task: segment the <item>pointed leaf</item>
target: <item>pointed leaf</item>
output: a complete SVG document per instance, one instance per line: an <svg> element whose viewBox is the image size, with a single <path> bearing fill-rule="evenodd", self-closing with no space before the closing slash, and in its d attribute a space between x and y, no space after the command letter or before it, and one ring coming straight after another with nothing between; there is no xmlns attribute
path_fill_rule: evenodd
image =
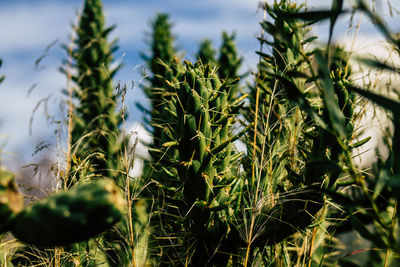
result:
<svg viewBox="0 0 400 267"><path fill-rule="evenodd" d="M368 137L367 137L364 139L348 146L350 147L348 148L352 149L357 148L363 145L368 142L371 138L370 136Z"/></svg>
<svg viewBox="0 0 400 267"><path fill-rule="evenodd" d="M333 33L333 29L337 19L341 12L343 8L343 0L332 0L332 6L331 11L332 9L332 14L330 18L330 28L329 32L328 47L331 42L331 38Z"/></svg>
<svg viewBox="0 0 400 267"><path fill-rule="evenodd" d="M337 15L337 16L349 13L349 10L342 10L339 12L334 12L331 10L320 10L318 11L309 11L305 12L295 13L284 12L280 11L279 14L280 15L286 18L290 18L303 20L308 21L320 21L332 18L333 16Z"/></svg>
<svg viewBox="0 0 400 267"><path fill-rule="evenodd" d="M392 66L389 65L383 62L378 61L373 59L363 58L358 58L358 62L359 61L362 63L374 68L387 70L390 71L397 73L399 73L400 72L400 68L399 68Z"/></svg>
<svg viewBox="0 0 400 267"><path fill-rule="evenodd" d="M375 103L376 104L390 111L395 114L400 114L400 102L396 101L369 91L364 90L353 86L348 86L348 89L354 91L358 94L359 94Z"/></svg>
<svg viewBox="0 0 400 267"><path fill-rule="evenodd" d="M328 66L327 62L324 58L320 50L316 50L315 53L318 64L318 68L320 77L323 87L323 93L322 91L323 97L324 105L327 110L330 121L331 126L335 132L340 136L345 136L345 117L339 106L335 96L334 90L333 83L329 74Z"/></svg>

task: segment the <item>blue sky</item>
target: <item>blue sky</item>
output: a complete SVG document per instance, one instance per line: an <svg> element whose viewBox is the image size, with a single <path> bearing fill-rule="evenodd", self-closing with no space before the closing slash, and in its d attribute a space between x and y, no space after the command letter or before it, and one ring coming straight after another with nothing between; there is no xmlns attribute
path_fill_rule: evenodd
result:
<svg viewBox="0 0 400 267"><path fill-rule="evenodd" d="M82 1L78 0L20 0L8 1L0 0L0 56L3 60L3 65L0 69L0 75L6 75L6 79L0 86L0 144L6 144L3 152L4 164L23 164L32 161L31 156L37 144L57 143L57 135L53 132L59 127L64 130L63 126L46 122L43 105L38 108L32 124L32 135L28 135L31 115L38 102L50 95L48 102L50 116L60 114L60 107L65 99L60 91L66 86L66 79L58 70L65 55L60 45L68 42L68 37L71 33L71 25L74 21ZM115 81L130 84L134 81L136 85L140 79L138 68L143 63L139 56L139 52L146 52L145 32L149 30L149 22L157 12L168 12L175 26L173 30L177 37L176 45L186 52L186 58L191 58L197 49L199 42L205 38L210 38L218 48L222 31L236 32L238 49L244 57L243 69L253 69L258 58L254 52L259 48L255 37L259 32L259 23L263 13L257 9L258 0L146 0L103 0L107 25L118 25L110 37L118 37L120 49L115 54L116 61L124 63L124 67L117 76ZM136 87L128 92L129 116L128 124L142 121L142 115L135 107L135 102L148 103L140 89ZM349 18L341 19L335 32L336 39L351 37L355 30L347 33ZM360 34L374 39L379 35L364 17ZM382 1L380 9L393 29L399 28L398 18L389 18L386 0ZM307 5L317 9L331 6L331 0L308 0ZM323 42L327 35L327 24L316 25L315 31ZM391 1L393 6L399 8L399 1ZM37 66L35 62L41 55L45 55ZM46 52L46 47L54 42L56 43ZM356 15L354 25L359 20ZM63 119L59 116L53 119Z"/></svg>

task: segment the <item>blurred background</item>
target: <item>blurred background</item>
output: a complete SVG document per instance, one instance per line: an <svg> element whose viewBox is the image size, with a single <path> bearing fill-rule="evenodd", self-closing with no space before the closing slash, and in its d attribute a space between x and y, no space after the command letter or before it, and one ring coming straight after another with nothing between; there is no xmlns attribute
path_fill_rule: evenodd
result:
<svg viewBox="0 0 400 267"><path fill-rule="evenodd" d="M6 79L0 86L0 126L1 164L16 172L20 167L47 158L56 158L64 148L66 111L65 102L66 98L62 91L66 86L66 78L58 69L67 57L62 45L68 45L73 25L82 4L80 0L0 0L0 56L3 60L3 65L0 69L0 75L5 75ZM111 36L118 39L119 49L114 56L116 62L123 63L123 67L116 76L115 83L127 84L128 88L126 103L129 109L127 128L144 135L139 125L143 120L143 115L134 104L138 102L145 106L149 104L140 87L140 82L143 76L144 64L139 52L147 52L146 35L151 21L157 12L169 13L174 25L173 30L176 36L176 44L186 59L193 59L201 40L207 38L211 39L215 47L219 47L222 31L236 32L236 41L239 52L244 58L242 73L256 68L258 58L255 52L260 48L256 37L260 32L259 22L264 18L258 0L210 0L194 1L172 0L103 0L107 26L117 25ZM334 41L352 48L356 51L370 52L378 57L386 52L376 49L375 43L383 40L373 25L359 14L355 15L350 14L341 18L334 32ZM395 17L400 9L400 1L388 1L371 1L376 11L384 17L392 30L400 30L400 20ZM321 43L325 42L328 35L328 22L315 25L314 29ZM309 0L303 1L309 9L317 9L330 8L331 1ZM355 43L353 43L358 23L361 25ZM347 1L347 6L351 5L352 1Z"/></svg>

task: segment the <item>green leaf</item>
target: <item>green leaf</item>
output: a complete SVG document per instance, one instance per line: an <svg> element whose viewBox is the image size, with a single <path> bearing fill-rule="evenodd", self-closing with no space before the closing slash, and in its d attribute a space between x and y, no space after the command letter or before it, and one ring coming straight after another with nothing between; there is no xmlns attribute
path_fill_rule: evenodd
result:
<svg viewBox="0 0 400 267"><path fill-rule="evenodd" d="M392 66L389 65L383 62L379 62L379 61L373 59L363 58L358 58L358 62L359 61L362 63L374 68L387 70L390 71L397 73L399 73L400 72L400 68L399 68Z"/></svg>
<svg viewBox="0 0 400 267"><path fill-rule="evenodd" d="M319 38L317 36L313 36L311 37L310 37L303 41L303 45L304 44L310 43L316 40L317 39Z"/></svg>
<svg viewBox="0 0 400 267"><path fill-rule="evenodd" d="M330 29L329 33L328 46L329 46L331 42L331 38L333 33L333 29L337 19L341 12L343 8L343 0L332 0L332 7L331 9L332 13L330 19Z"/></svg>
<svg viewBox="0 0 400 267"><path fill-rule="evenodd" d="M381 170L380 170L373 193L373 199L376 200L376 199L385 187L388 181L391 178L387 170L383 169Z"/></svg>
<svg viewBox="0 0 400 267"><path fill-rule="evenodd" d="M351 90L370 100L376 104L390 111L395 114L400 114L400 102L399 102L377 94L370 91L365 91L367 90L360 89L354 86L348 86L348 90Z"/></svg>
<svg viewBox="0 0 400 267"><path fill-rule="evenodd" d="M348 146L350 147L348 148L352 149L357 148L363 145L368 142L371 138L370 136L368 137L367 137L364 139Z"/></svg>
<svg viewBox="0 0 400 267"><path fill-rule="evenodd" d="M340 136L345 136L345 117L338 104L334 91L333 83L329 74L328 65L320 50L316 50L315 53L318 64L319 75L323 86L323 90L322 92L323 96L323 100L329 117L331 126L336 134Z"/></svg>
<svg viewBox="0 0 400 267"><path fill-rule="evenodd" d="M298 19L306 21L316 21L314 22L322 21L328 19L330 19L335 16L337 17L344 14L349 13L349 10L340 10L339 12L335 12L331 10L321 10L317 11L311 11L296 13L292 13L280 11L278 12L280 16L287 18Z"/></svg>

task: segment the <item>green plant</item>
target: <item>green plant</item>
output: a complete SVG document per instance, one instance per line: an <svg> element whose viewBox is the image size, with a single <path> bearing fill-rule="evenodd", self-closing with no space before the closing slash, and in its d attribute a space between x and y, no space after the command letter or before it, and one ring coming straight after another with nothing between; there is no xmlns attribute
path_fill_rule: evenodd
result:
<svg viewBox="0 0 400 267"><path fill-rule="evenodd" d="M64 179L64 190L68 189L72 185L101 177L108 177L114 180L121 189L129 185L129 170L125 169L123 157L126 144L128 140L121 135L120 127L127 114L118 112L118 102L123 92L115 89L112 80L121 65L112 68L113 54L117 50L116 41L109 42L108 37L115 26L106 27L102 2L98 0L85 0L82 12L78 17L78 22L74 30L76 35L67 51L69 59L67 66L62 70L73 83L69 89L69 106L67 167ZM79 261L83 264L93 264L91 257L101 252L96 253L98 246L102 247L111 266L122 265L131 260L133 253L131 247L133 241L124 237L129 235L131 212L129 211L127 216L123 216L121 222L110 229L104 234L100 242L93 240L86 241L81 244L75 244L68 252L78 254ZM128 192L128 200L131 204L131 196Z"/></svg>
<svg viewBox="0 0 400 267"><path fill-rule="evenodd" d="M3 169L0 169L0 234L9 231L12 223L15 217L23 208L24 202L23 204L23 199L21 195L18 191L13 174Z"/></svg>
<svg viewBox="0 0 400 267"><path fill-rule="evenodd" d="M216 56L216 52L213 47L210 39L205 39L200 43L198 53L197 51L196 59L202 62L203 65L207 65L214 66L217 64L215 57Z"/></svg>
<svg viewBox="0 0 400 267"><path fill-rule="evenodd" d="M318 218L323 225L326 212L325 199L329 192L336 192L338 188L338 181L343 172L343 167L348 163L345 159L349 152L354 130L352 126L354 98L347 90L349 75L336 59L332 61L337 65L330 65L327 57L318 49L307 49L306 45L316 39L309 35L309 24L299 21L296 16L302 8L289 1L276 1L273 5L265 4L266 13L271 16L272 22L266 20L261 23L264 32L269 34L258 39L272 52L259 51L260 61L255 78L255 86L250 88L249 105L243 114L249 123L254 121L255 125L248 133L245 140L248 153L244 161L247 184L242 190L246 193L242 204L243 216L237 222L246 246L245 265L259 262L291 265L299 261L302 256L312 258L306 253L312 253L312 245L307 252L303 252L308 236L291 236L295 233L305 233L306 229ZM339 55L339 49L331 52L334 57ZM313 239L317 229L314 225Z"/></svg>
<svg viewBox="0 0 400 267"><path fill-rule="evenodd" d="M45 199L34 203L24 208L22 196L13 185L13 176L2 170L1 175L2 184L6 185L8 190L2 190L1 197L3 201L1 209L7 208L7 203L13 203L13 213L3 214L3 221L8 222L7 227L1 230L10 232L27 246L22 247L11 244L7 245L15 251L10 259L15 266L24 266L34 264L49 264L58 257L67 267L77 261L83 264L91 263L96 264L106 259L98 259L101 253L86 255L91 259L86 259L82 250L78 249L79 256L75 254L74 247L80 247L75 243L93 238L108 230L119 221L125 212L125 201L121 191L111 179L104 179L86 184L79 184L65 192L58 192ZM53 246L62 246L69 252L59 256Z"/></svg>
<svg viewBox="0 0 400 267"><path fill-rule="evenodd" d="M171 257L169 264L176 264L187 258L189 264L203 266L207 264L222 264L229 260L229 256L219 253L220 247L229 246L228 237L230 232L227 220L229 203L238 196L234 189L236 181L234 167L242 153L234 153L233 141L239 138L240 134L233 134L233 125L243 98L235 99L231 97L232 92L231 88L234 84L227 82L222 83L217 74L207 66L203 66L199 62L194 65L186 61L186 66L182 74L178 76L177 81L168 81L168 85L176 94L174 101L176 112L171 112L170 116L174 118L173 136L175 140L163 145L166 146L176 146L179 153L179 158L177 162L169 167L177 170L180 183L178 190L182 192L175 202L181 216L186 213L179 225L182 230L174 233L170 233L171 238L177 238L174 257Z"/></svg>
<svg viewBox="0 0 400 267"><path fill-rule="evenodd" d="M147 183L142 195L147 200L146 204L147 208L146 211L150 217L150 227L151 233L149 237L149 247L148 252L153 260L161 258L161 261L170 254L173 249L167 233L177 231L174 216L178 216L176 207L172 205L165 205L165 203L173 203L177 193L167 188L176 188L180 185L175 171L168 168L170 162L175 162L178 153L176 149L172 148L165 149L162 145L172 140L171 133L173 125L169 112L174 109L174 105L172 101L172 93L166 85L165 79L172 80L177 74L179 63L177 56L177 50L174 46L174 38L172 34L172 24L168 15L160 13L156 15L151 24L151 34L148 42L150 50L148 55L142 54L142 58L145 60L149 70L149 75L143 87L143 89L150 101L151 110L147 111L143 106L138 106L147 113L146 121L148 131L152 133L153 139L152 144L147 144L151 160L145 160L143 175L145 183Z"/></svg>
<svg viewBox="0 0 400 267"><path fill-rule="evenodd" d="M120 190L113 181L105 179L82 185L78 185L66 192L59 192L43 200L34 203L24 208L22 195L18 191L12 174L2 169L0 175L0 213L2 221L1 226L1 232L3 233L11 230L14 236L20 240L31 245L42 246L67 246L80 241L86 240L103 232L120 220L125 210L125 201Z"/></svg>
<svg viewBox="0 0 400 267"><path fill-rule="evenodd" d="M212 67L212 68L217 67L217 72L221 79L224 80L229 79L234 80L240 76L238 72L241 66L243 59L238 54L236 46L234 41L235 37L235 34L229 35L225 30L222 34L222 41L221 45L219 49L219 55L217 60L216 57L216 52L213 47L211 41L208 39L203 40L200 44L199 49L196 56L197 60L200 60L204 66L208 65ZM238 86L230 89L235 91L235 93L231 93L233 97L235 95L238 88Z"/></svg>
<svg viewBox="0 0 400 267"><path fill-rule="evenodd" d="M370 242L364 251L370 266L389 266L398 263L400 241L398 213L400 158L400 105L398 101L354 86L352 79L352 68L348 53L331 43L334 27L339 16L344 13L344 1L332 1L331 10L310 11L290 0L278 0L263 6L266 17L261 23L259 63L254 74L254 83L240 97L239 86L241 62L232 36L223 31L218 59L209 39L201 42L196 63L182 62L177 55L168 14L158 14L153 21L149 56L143 55L149 69L149 76L143 89L150 101L150 110L139 105L146 113L147 128L153 135L153 142L148 145L151 158L145 161L144 178L134 181L129 175L131 166L124 136L119 142L119 127L126 115L116 113L120 94L113 92L112 78L118 68L110 69L114 44L106 41L111 28L105 28L101 0L86 0L83 12L80 17L75 48L69 50L75 72L65 71L74 82L70 102L77 105L70 112L70 137L64 186L65 190L24 208L12 174L0 169L0 234L11 230L14 235L27 244L9 258L3 251L11 250L11 243L0 247L0 264L75 266L137 266L138 253L147 249L141 263L164 266L352 266L358 263L349 257L360 252L356 250L344 256L339 243L341 233L356 232ZM388 158L379 160L368 178L354 166L352 149L368 142L369 138L356 142L357 94L388 110L394 126L394 133L387 145L390 151ZM398 36L391 33L381 18L360 0L354 9L365 13L393 45L396 52L400 51ZM322 49L310 32L312 24L325 18L330 24L328 43ZM398 68L377 60L363 59L363 63L376 68L398 73ZM246 152L239 152L234 146L238 140L246 145ZM120 190L124 187L128 203L128 213ZM122 88L122 106L126 88ZM96 181L106 176L112 179Z"/></svg>
<svg viewBox="0 0 400 267"><path fill-rule="evenodd" d="M243 59L238 54L234 40L235 38L235 34L230 35L224 31L222 34L222 43L220 48L220 52L218 60L219 67L218 70L218 74L221 79L224 80L230 79L232 81L238 78L239 76L238 72L241 66ZM237 87L230 89L235 91L230 94L235 97Z"/></svg>
<svg viewBox="0 0 400 267"><path fill-rule="evenodd" d="M76 47L72 51L71 55L73 60L72 66L77 72L71 77L76 86L73 87L73 98L76 100L71 122L73 126L71 133L72 156L72 166L70 176L65 178L65 184L67 188L82 179L100 176L111 177L122 187L124 181L122 175L117 171L119 166L117 160L121 153L122 146L119 140L119 127L122 121L122 116L116 111L118 94L114 90L112 79L120 66L110 68L113 58L112 54L117 48L115 41L111 43L106 39L114 27L105 27L101 0L85 0L82 13L79 18L79 26L75 29L77 36L75 43ZM64 70L68 74L70 70Z"/></svg>
<svg viewBox="0 0 400 267"><path fill-rule="evenodd" d="M168 76L170 66L177 63L176 56L177 51L174 45L174 38L171 32L172 24L167 14L159 13L152 23L152 28L151 39L148 41L150 46L151 50L149 55L142 54L142 57L146 62L149 69L148 84L144 85L143 89L148 98L150 99L151 109L148 113L151 116L148 119L148 123L151 128L150 132L153 134L153 143L151 147L156 150L160 148L163 143L161 141L164 136L164 122L166 119L162 109L161 109L165 97L168 97L168 91L166 90L164 78ZM151 155L156 163L160 159L160 155ZM141 110L146 110L143 106ZM159 123L162 126L158 126Z"/></svg>
<svg viewBox="0 0 400 267"><path fill-rule="evenodd" d="M14 235L21 241L38 246L66 246L78 242L86 240L103 232L119 221L124 213L125 205L125 201L119 188L110 180L103 179L92 183L77 186L65 192L59 192L43 200L33 203L21 211L13 218L11 230Z"/></svg>

